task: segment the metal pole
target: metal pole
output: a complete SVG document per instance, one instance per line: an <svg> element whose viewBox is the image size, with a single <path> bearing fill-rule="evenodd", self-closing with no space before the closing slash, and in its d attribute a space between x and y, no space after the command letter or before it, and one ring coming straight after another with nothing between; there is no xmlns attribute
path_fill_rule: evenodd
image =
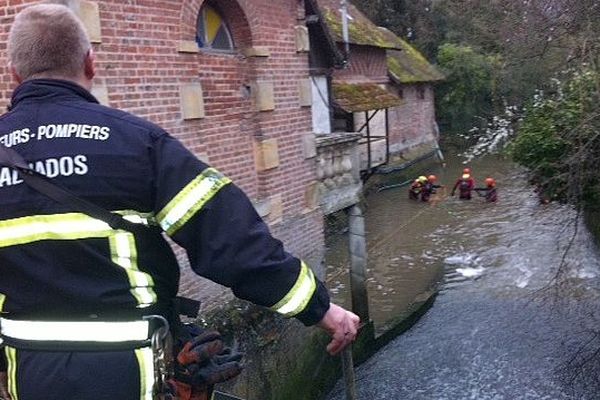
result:
<svg viewBox="0 0 600 400"><path fill-rule="evenodd" d="M346 59L349 61L349 54L350 52L349 37L348 20L347 1L345 0L341 0L342 25L342 29L343 39L345 46Z"/></svg>
<svg viewBox="0 0 600 400"><path fill-rule="evenodd" d="M348 346L347 348L342 351L341 355L342 365L346 390L346 400L356 400L358 399L356 391L355 382L355 377L353 365L352 351L352 347Z"/></svg>

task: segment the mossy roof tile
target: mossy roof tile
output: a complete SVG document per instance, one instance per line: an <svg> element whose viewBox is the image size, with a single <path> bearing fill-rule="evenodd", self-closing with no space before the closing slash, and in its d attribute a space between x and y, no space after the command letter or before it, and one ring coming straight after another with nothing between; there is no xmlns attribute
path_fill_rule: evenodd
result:
<svg viewBox="0 0 600 400"><path fill-rule="evenodd" d="M398 106L402 104L402 100L397 96L375 83L357 83L335 82L332 84L333 96L337 106L348 112L357 112L382 109Z"/></svg>
<svg viewBox="0 0 600 400"><path fill-rule="evenodd" d="M428 62L426 58L417 50L405 41L396 36L394 33L385 28L379 27L380 31L387 37L395 37L402 45L402 50L388 50L387 55L387 60L388 70L393 80L402 83L409 83L428 82L444 80L445 76L435 66Z"/></svg>

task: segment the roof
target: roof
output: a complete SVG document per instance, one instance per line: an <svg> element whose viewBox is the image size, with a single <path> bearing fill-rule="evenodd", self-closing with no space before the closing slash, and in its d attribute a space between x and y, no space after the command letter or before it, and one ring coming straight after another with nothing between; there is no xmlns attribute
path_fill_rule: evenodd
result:
<svg viewBox="0 0 600 400"><path fill-rule="evenodd" d="M398 37L390 37L385 34L370 20L352 4L348 1L347 5L348 13L350 17L348 22L349 42L356 45L364 45L388 49L393 49L402 50L402 44ZM315 0L325 20L326 25L334 39L338 42L343 42L342 23L341 9L339 0Z"/></svg>
<svg viewBox="0 0 600 400"><path fill-rule="evenodd" d="M375 83L357 83L335 82L332 85L334 99L337 106L347 112L356 112L383 109L398 106L402 104L402 100L397 96Z"/></svg>
<svg viewBox="0 0 600 400"><path fill-rule="evenodd" d="M383 27L378 28L386 37L394 37L402 44L402 51L394 50L388 50L387 55L387 62L389 74L393 80L399 83L412 83L438 81L445 79L445 75L433 65L417 50L405 41L396 36L394 33Z"/></svg>

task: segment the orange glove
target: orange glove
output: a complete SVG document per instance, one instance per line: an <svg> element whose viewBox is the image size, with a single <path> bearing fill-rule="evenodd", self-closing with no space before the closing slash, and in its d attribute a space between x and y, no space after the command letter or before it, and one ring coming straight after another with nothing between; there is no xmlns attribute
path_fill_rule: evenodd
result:
<svg viewBox="0 0 600 400"><path fill-rule="evenodd" d="M169 382L177 396L183 400L203 400L209 398L214 384L228 380L240 374L242 370L241 362L242 354L225 347L219 332L207 330L203 331L195 327L192 331L192 339L184 343L176 358L174 379Z"/></svg>

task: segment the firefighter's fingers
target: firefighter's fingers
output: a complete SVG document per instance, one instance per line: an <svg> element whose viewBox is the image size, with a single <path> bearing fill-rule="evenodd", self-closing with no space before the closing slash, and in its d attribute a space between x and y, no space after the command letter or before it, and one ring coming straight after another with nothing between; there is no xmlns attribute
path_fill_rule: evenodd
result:
<svg viewBox="0 0 600 400"><path fill-rule="evenodd" d="M332 355L336 355L354 341L356 337L360 320L357 315L338 306L332 303L328 311L318 325L325 330L333 337L326 350Z"/></svg>

